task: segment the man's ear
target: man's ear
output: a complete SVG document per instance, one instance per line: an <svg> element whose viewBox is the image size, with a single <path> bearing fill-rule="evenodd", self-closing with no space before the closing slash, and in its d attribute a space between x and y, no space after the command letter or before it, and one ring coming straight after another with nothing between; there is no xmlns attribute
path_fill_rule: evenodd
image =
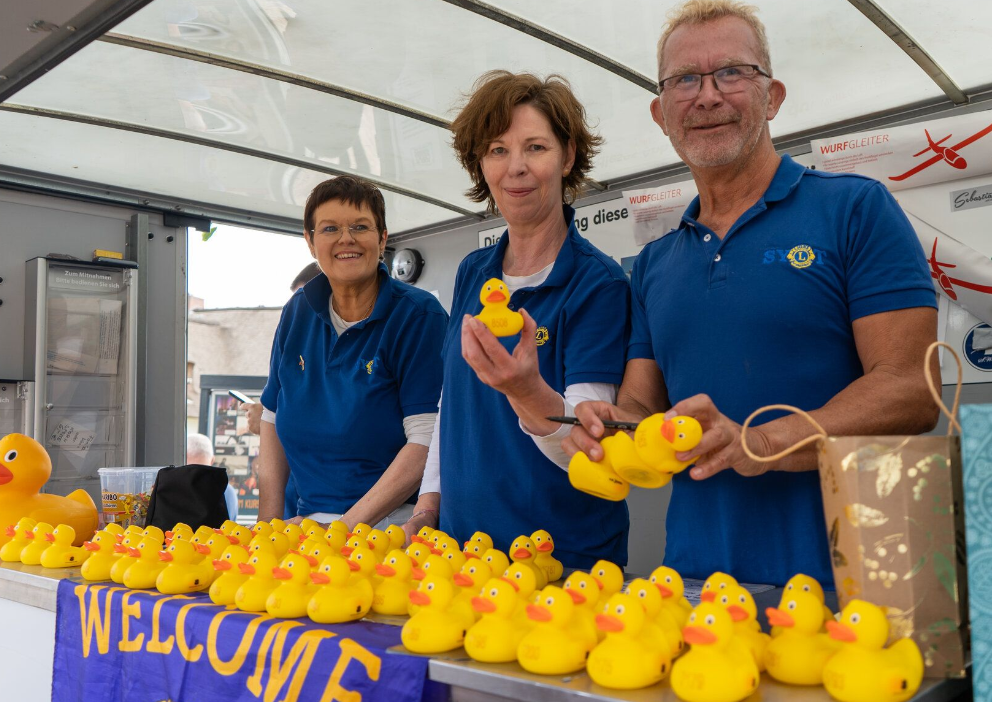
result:
<svg viewBox="0 0 992 702"><path fill-rule="evenodd" d="M770 121L776 116L782 105L786 97L786 87L780 80L772 79L769 86L768 91L769 98L766 113L766 119Z"/></svg>
<svg viewBox="0 0 992 702"><path fill-rule="evenodd" d="M660 96L654 98L650 104L650 110L652 118L659 126L667 137L668 133L661 103L661 99Z"/></svg>

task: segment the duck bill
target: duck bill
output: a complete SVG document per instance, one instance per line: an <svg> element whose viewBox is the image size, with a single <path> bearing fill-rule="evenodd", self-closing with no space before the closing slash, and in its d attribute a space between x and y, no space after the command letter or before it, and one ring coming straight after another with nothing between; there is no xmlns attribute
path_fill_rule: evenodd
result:
<svg viewBox="0 0 992 702"><path fill-rule="evenodd" d="M468 587L473 585L473 581L470 577L463 573L459 572L453 576L453 582L457 585L464 587Z"/></svg>
<svg viewBox="0 0 992 702"><path fill-rule="evenodd" d="M274 567L272 571L273 578L280 580L290 580L292 577L290 571L280 567Z"/></svg>
<svg viewBox="0 0 992 702"><path fill-rule="evenodd" d="M536 547L536 551L543 553L551 552L554 548L552 542L545 541Z"/></svg>
<svg viewBox="0 0 992 702"><path fill-rule="evenodd" d="M571 598L576 605L581 605L587 602L587 597L580 592L571 588L567 588L566 592Z"/></svg>
<svg viewBox="0 0 992 702"><path fill-rule="evenodd" d="M45 540L49 542L54 543L55 541L55 537L53 533L46 533L44 536Z"/></svg>
<svg viewBox="0 0 992 702"><path fill-rule="evenodd" d="M412 579L417 580L423 580L426 576L426 572L422 568L418 567L414 567L411 572Z"/></svg>
<svg viewBox="0 0 992 702"><path fill-rule="evenodd" d="M216 559L211 562L213 566L216 571L224 571L231 570L232 567L230 561L222 559Z"/></svg>
<svg viewBox="0 0 992 702"><path fill-rule="evenodd" d="M552 613L544 606L533 604L528 604L526 608L526 614L529 619L538 622L548 622L552 620Z"/></svg>
<svg viewBox="0 0 992 702"><path fill-rule="evenodd" d="M396 574L396 570L392 567L388 565L382 564L376 564L375 569L378 575L385 577L394 577Z"/></svg>
<svg viewBox="0 0 992 702"><path fill-rule="evenodd" d="M686 626L683 630L683 637L685 642L696 645L710 645L715 643L719 638L709 630L703 627L695 626Z"/></svg>
<svg viewBox="0 0 992 702"><path fill-rule="evenodd" d="M526 549L521 548L516 550L513 554L513 558L516 560L525 560L531 558L532 554Z"/></svg>
<svg viewBox="0 0 992 702"><path fill-rule="evenodd" d="M356 572L360 570L359 564L347 558L346 562L349 568L352 572Z"/></svg>
<svg viewBox="0 0 992 702"><path fill-rule="evenodd" d="M672 597L674 594L672 590L666 586L655 582L656 589L657 588L661 594L662 598L665 599Z"/></svg>
<svg viewBox="0 0 992 702"><path fill-rule="evenodd" d="M100 546L95 543L90 541L86 541L83 545L84 549L88 551L95 552L100 550Z"/></svg>
<svg viewBox="0 0 992 702"><path fill-rule="evenodd" d="M794 627L795 623L793 617L786 612L777 608L770 607L766 609L766 614L770 625L775 626L789 628Z"/></svg>
<svg viewBox="0 0 992 702"><path fill-rule="evenodd" d="M660 432L663 438L669 443L673 443L676 433L676 428L674 420L665 420L660 428Z"/></svg>
<svg viewBox="0 0 992 702"><path fill-rule="evenodd" d="M700 598L701 602L714 602L716 598L715 592L711 590L702 592Z"/></svg>
<svg viewBox="0 0 992 702"><path fill-rule="evenodd" d="M496 611L496 606L494 602L486 598L476 596L472 598L471 603L474 611L481 613L491 613Z"/></svg>
<svg viewBox="0 0 992 702"><path fill-rule="evenodd" d="M202 543L200 544L196 544L195 547L196 551L204 555L209 555L210 551L209 547Z"/></svg>
<svg viewBox="0 0 992 702"><path fill-rule="evenodd" d="M463 551L463 553L467 559L473 559L471 558L479 559L480 557L479 555L473 552L467 551Z"/></svg>
<svg viewBox="0 0 992 702"><path fill-rule="evenodd" d="M255 567L247 563L239 563L238 566L240 573L246 575L255 575L256 572Z"/></svg>
<svg viewBox="0 0 992 702"><path fill-rule="evenodd" d="M134 547L128 547L127 552L128 556L135 558L140 558L141 552L138 548Z"/></svg>
<svg viewBox="0 0 992 702"><path fill-rule="evenodd" d="M422 544L427 542L426 541L423 537L418 534L417 535L413 535L411 538L411 542L414 543L418 543Z"/></svg>
<svg viewBox="0 0 992 702"><path fill-rule="evenodd" d="M346 545L340 549L340 553L346 558L350 556L354 550L354 548Z"/></svg>
<svg viewBox="0 0 992 702"><path fill-rule="evenodd" d="M506 582L512 586L517 593L520 589L516 582L509 578L504 577L500 577L500 580Z"/></svg>
<svg viewBox="0 0 992 702"><path fill-rule="evenodd" d="M169 562L173 561L173 556L171 553L164 551L160 551L158 555L159 560L163 562Z"/></svg>
<svg viewBox="0 0 992 702"><path fill-rule="evenodd" d="M299 554L307 561L311 568L316 568L319 564L318 560L314 556L307 554Z"/></svg>
<svg viewBox="0 0 992 702"><path fill-rule="evenodd" d="M232 535L227 535L227 539L229 540L230 544L235 545L240 543L239 539L236 537Z"/></svg>
<svg viewBox="0 0 992 702"><path fill-rule="evenodd" d="M742 622L748 620L748 614L743 608L737 605L730 605L727 610L734 622Z"/></svg>
<svg viewBox="0 0 992 702"><path fill-rule="evenodd" d="M612 615L602 614L596 614L595 621L596 625L599 630L609 633L620 632L625 629L623 622L618 618Z"/></svg>
<svg viewBox="0 0 992 702"><path fill-rule="evenodd" d="M491 303L502 302L507 299L505 295L501 292L497 290L495 290L486 297L486 302Z"/></svg>
<svg viewBox="0 0 992 702"><path fill-rule="evenodd" d="M313 584L318 585L326 584L330 582L330 578L326 573L320 572L310 572L310 578Z"/></svg>
<svg viewBox="0 0 992 702"><path fill-rule="evenodd" d="M429 605L431 601L430 597L425 593L418 590L414 590L409 592L409 599L414 605L423 606Z"/></svg>
<svg viewBox="0 0 992 702"><path fill-rule="evenodd" d="M857 635L851 628L837 621L829 620L826 624L829 636L835 640L843 642L857 642Z"/></svg>

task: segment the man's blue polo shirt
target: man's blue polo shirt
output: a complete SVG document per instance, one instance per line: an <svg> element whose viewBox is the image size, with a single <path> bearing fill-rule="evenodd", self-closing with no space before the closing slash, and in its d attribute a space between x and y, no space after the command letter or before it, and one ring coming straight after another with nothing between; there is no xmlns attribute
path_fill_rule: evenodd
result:
<svg viewBox="0 0 992 702"><path fill-rule="evenodd" d="M661 369L672 404L699 393L709 394L720 411L739 424L755 409L770 404L790 404L806 410L818 409L864 373L852 329L853 320L878 313L913 307L935 307L935 294L920 243L900 207L880 183L861 176L808 170L785 155L764 196L738 219L722 240L695 219L699 211L698 197L686 210L679 228L645 247L632 270L632 332L628 357L655 359ZM709 479L696 482L685 472L676 476L667 519L666 563L686 576L704 578L716 570L729 572L742 581L781 584L798 571L832 584L823 508L817 472L772 472L750 479L728 469ZM759 419L760 424L782 415L769 413Z"/></svg>
<svg viewBox="0 0 992 702"><path fill-rule="evenodd" d="M318 512L344 513L374 485L406 442L402 423L405 416L437 411L442 379L441 350L448 316L435 297L427 292L390 278L384 266L379 264L379 293L371 315L339 336L331 324L328 301L332 289L326 276L320 274L295 293L285 307L273 342L269 378L260 400L264 406L276 412L276 431L283 446L300 499L299 514Z"/></svg>
<svg viewBox="0 0 992 702"><path fill-rule="evenodd" d="M460 354L462 315L480 313L479 291L488 278L502 278L502 264L509 238L506 232L495 245L471 253L461 263L456 276L451 318L444 345L444 392L440 432L441 492L441 528L464 541L477 529L490 533L497 548L506 551L515 537L546 528L555 539L555 556L569 566L588 568L601 557L626 564L629 521L625 503L608 502L577 491L569 483L567 473L544 456L530 437L521 431L516 414L503 394L482 383ZM575 211L565 205L569 231L546 281L538 286L519 289L510 296L510 309L525 308L537 323L538 355L541 377L561 395L567 386L579 383L621 383L624 365L630 298L628 282L620 266L581 237L572 222ZM499 339L511 354L520 336Z"/></svg>

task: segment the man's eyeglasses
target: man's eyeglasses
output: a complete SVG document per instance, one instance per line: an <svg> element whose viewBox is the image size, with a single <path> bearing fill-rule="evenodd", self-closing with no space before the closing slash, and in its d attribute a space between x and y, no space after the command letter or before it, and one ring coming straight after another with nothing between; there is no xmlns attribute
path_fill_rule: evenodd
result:
<svg viewBox="0 0 992 702"><path fill-rule="evenodd" d="M330 224L314 229L311 234L315 235L320 234L332 238L337 238L341 236L346 229L352 238L359 238L378 232L375 228L363 223L341 226Z"/></svg>
<svg viewBox="0 0 992 702"><path fill-rule="evenodd" d="M706 73L681 74L668 77L659 81L659 94L667 90L677 101L689 100L696 97L700 91L704 76L713 76L716 87L721 93L729 94L743 91L747 85L747 81L753 78L757 74L768 78L772 76L757 65L749 64L742 64L723 67Z"/></svg>

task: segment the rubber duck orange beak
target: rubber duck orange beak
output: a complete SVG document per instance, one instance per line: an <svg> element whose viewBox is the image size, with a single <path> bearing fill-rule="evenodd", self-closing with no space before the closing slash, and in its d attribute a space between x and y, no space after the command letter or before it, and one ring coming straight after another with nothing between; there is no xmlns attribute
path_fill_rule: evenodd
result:
<svg viewBox="0 0 992 702"><path fill-rule="evenodd" d="M528 604L526 608L526 614L529 619L539 622L547 622L552 620L552 613L544 606L532 604Z"/></svg>
<svg viewBox="0 0 992 702"><path fill-rule="evenodd" d="M445 553L440 549L432 546L430 550L433 555L441 556Z"/></svg>
<svg viewBox="0 0 992 702"><path fill-rule="evenodd" d="M431 601L430 597L425 593L421 592L418 590L414 590L409 593L410 602L416 605L423 606L429 605Z"/></svg>
<svg viewBox="0 0 992 702"><path fill-rule="evenodd" d="M6 536L10 537L14 537L16 534L16 530L14 526L13 525L9 525L5 528L5 532Z"/></svg>
<svg viewBox="0 0 992 702"><path fill-rule="evenodd" d="M507 298L503 293L498 290L495 290L486 297L486 301L492 303L505 301Z"/></svg>
<svg viewBox="0 0 992 702"><path fill-rule="evenodd" d="M412 543L426 543L426 540L418 534L411 536L411 539L410 539Z"/></svg>
<svg viewBox="0 0 992 702"><path fill-rule="evenodd" d="M118 544L122 543L124 539L124 534L118 534L114 536Z"/></svg>
<svg viewBox="0 0 992 702"><path fill-rule="evenodd" d="M89 541L85 541L83 544L84 549L88 551L95 552L100 550L99 544Z"/></svg>
<svg viewBox="0 0 992 702"><path fill-rule="evenodd" d="M472 559L470 558L475 558L477 559L481 557L476 554L476 553L468 551L463 551L463 553L466 557L467 558Z"/></svg>
<svg viewBox="0 0 992 702"><path fill-rule="evenodd" d="M662 436L667 442L672 443L674 440L676 432L676 426L674 420L665 420L660 428L660 432Z"/></svg>
<svg viewBox="0 0 992 702"><path fill-rule="evenodd" d="M240 542L238 538L232 535L227 535L227 538L232 545L235 545L240 543Z"/></svg>
<svg viewBox="0 0 992 702"><path fill-rule="evenodd" d="M598 629L605 632L618 632L623 631L625 627L622 621L618 618L614 616L600 613L596 615L595 622Z"/></svg>
<svg viewBox="0 0 992 702"><path fill-rule="evenodd" d="M673 596L673 591L669 588L665 586L655 582L656 589L657 588L661 594L663 598L668 598Z"/></svg>
<svg viewBox="0 0 992 702"><path fill-rule="evenodd" d="M35 533L33 532L28 532L24 534L27 539L34 539L35 537Z"/></svg>
<svg viewBox="0 0 992 702"><path fill-rule="evenodd" d="M857 642L857 635L851 628L839 622L832 620L827 620L826 625L830 638L838 641L847 642Z"/></svg>
<svg viewBox="0 0 992 702"><path fill-rule="evenodd" d="M518 548L513 554L513 559L527 559L533 556L527 549L523 548Z"/></svg>
<svg viewBox="0 0 992 702"><path fill-rule="evenodd" d="M472 598L471 605L476 612L485 613L490 613L495 612L497 608L494 602L488 599L476 596Z"/></svg>
<svg viewBox="0 0 992 702"><path fill-rule="evenodd" d="M350 560L346 560L346 564L347 563L350 570L354 572L354 571L358 571L361 569L360 568L359 564L354 561Z"/></svg>
<svg viewBox="0 0 992 702"><path fill-rule="evenodd" d="M138 548L134 547L128 547L127 552L130 557L139 558L141 554L141 552Z"/></svg>
<svg viewBox="0 0 992 702"><path fill-rule="evenodd" d="M377 573L381 576L386 577L392 577L396 575L396 572L394 568L388 565L382 564L376 564L375 569Z"/></svg>
<svg viewBox="0 0 992 702"><path fill-rule="evenodd" d="M340 548L340 553L347 558L351 555L355 548L347 545Z"/></svg>
<svg viewBox="0 0 992 702"><path fill-rule="evenodd" d="M600 590L604 590L604 586L601 580L597 578L593 577L594 582L595 582Z"/></svg>
<svg viewBox="0 0 992 702"><path fill-rule="evenodd" d="M709 645L717 642L718 638L713 632L706 628L698 626L686 626L683 630L683 638L686 643L701 645Z"/></svg>
<svg viewBox="0 0 992 702"><path fill-rule="evenodd" d="M536 550L541 553L553 551L553 544L549 541L545 541L537 546Z"/></svg>
<svg viewBox="0 0 992 702"><path fill-rule="evenodd" d="M326 584L330 582L330 578L326 573L320 572L310 572L310 578L313 584L317 585Z"/></svg>
<svg viewBox="0 0 992 702"><path fill-rule="evenodd" d="M319 564L318 560L314 556L307 554L299 554L306 559L311 568L317 567Z"/></svg>
<svg viewBox="0 0 992 702"><path fill-rule="evenodd" d="M196 544L195 547L196 551L202 554L207 555L210 553L210 549L204 544Z"/></svg>
<svg viewBox="0 0 992 702"><path fill-rule="evenodd" d="M54 543L55 541L55 537L53 533L46 533L45 535L45 539L46 541Z"/></svg>
<svg viewBox="0 0 992 702"><path fill-rule="evenodd" d="M212 531L217 534L223 534L224 532L219 528L214 528Z"/></svg>
<svg viewBox="0 0 992 702"><path fill-rule="evenodd" d="M512 579L504 577L500 577L500 580L504 580L503 581L508 583L513 587L515 591L519 592L519 586Z"/></svg>
<svg viewBox="0 0 992 702"><path fill-rule="evenodd" d="M346 534L346 538L350 540L352 538L356 535L355 532L350 532L350 531Z"/></svg>
<svg viewBox="0 0 992 702"><path fill-rule="evenodd" d="M739 622L747 620L748 616L747 611L737 605L731 605L726 609L731 616L734 622Z"/></svg>
<svg viewBox="0 0 992 702"><path fill-rule="evenodd" d="M766 609L766 614L770 625L782 627L793 627L795 624L793 617L787 613L777 608L770 607Z"/></svg>
<svg viewBox="0 0 992 702"><path fill-rule="evenodd" d="M231 562L223 559L216 559L212 561L213 568L217 571L226 571L231 569Z"/></svg>
<svg viewBox="0 0 992 702"><path fill-rule="evenodd" d="M453 575L453 582L458 585L464 587L472 586L473 582L468 576L460 572Z"/></svg>
<svg viewBox="0 0 992 702"><path fill-rule="evenodd" d="M279 567L274 567L272 571L273 578L281 580L288 580L292 578L292 574L287 570L283 568Z"/></svg>
<svg viewBox="0 0 992 702"><path fill-rule="evenodd" d="M173 556L171 553L164 551L160 551L158 555L159 560L165 562L169 562L173 561Z"/></svg>
<svg viewBox="0 0 992 702"><path fill-rule="evenodd" d="M123 546L123 544L115 544L114 547L114 552L119 554L123 554L127 552L127 547Z"/></svg>
<svg viewBox="0 0 992 702"><path fill-rule="evenodd" d="M375 551L376 547L375 543L371 541L367 543L367 546L370 550Z"/></svg>
<svg viewBox="0 0 992 702"><path fill-rule="evenodd" d="M0 485L3 485L9 482L13 479L13 473L4 465L0 463Z"/></svg>
<svg viewBox="0 0 992 702"><path fill-rule="evenodd" d="M566 591L576 605L580 605L585 603L588 599L583 594L574 589L568 588Z"/></svg>
<svg viewBox="0 0 992 702"><path fill-rule="evenodd" d="M169 530L164 532L164 536L166 540L172 540L174 536L174 535L173 531Z"/></svg>
<svg viewBox="0 0 992 702"><path fill-rule="evenodd" d="M245 575L255 575L256 572L254 566L247 563L239 563L238 566L240 572Z"/></svg>
<svg viewBox="0 0 992 702"><path fill-rule="evenodd" d="M714 602L716 598L716 595L714 591L710 590L711 591L705 591L701 593L700 598L701 602Z"/></svg>
<svg viewBox="0 0 992 702"><path fill-rule="evenodd" d="M418 567L414 567L411 572L412 579L417 580L421 580L426 577L426 573L423 569Z"/></svg>

